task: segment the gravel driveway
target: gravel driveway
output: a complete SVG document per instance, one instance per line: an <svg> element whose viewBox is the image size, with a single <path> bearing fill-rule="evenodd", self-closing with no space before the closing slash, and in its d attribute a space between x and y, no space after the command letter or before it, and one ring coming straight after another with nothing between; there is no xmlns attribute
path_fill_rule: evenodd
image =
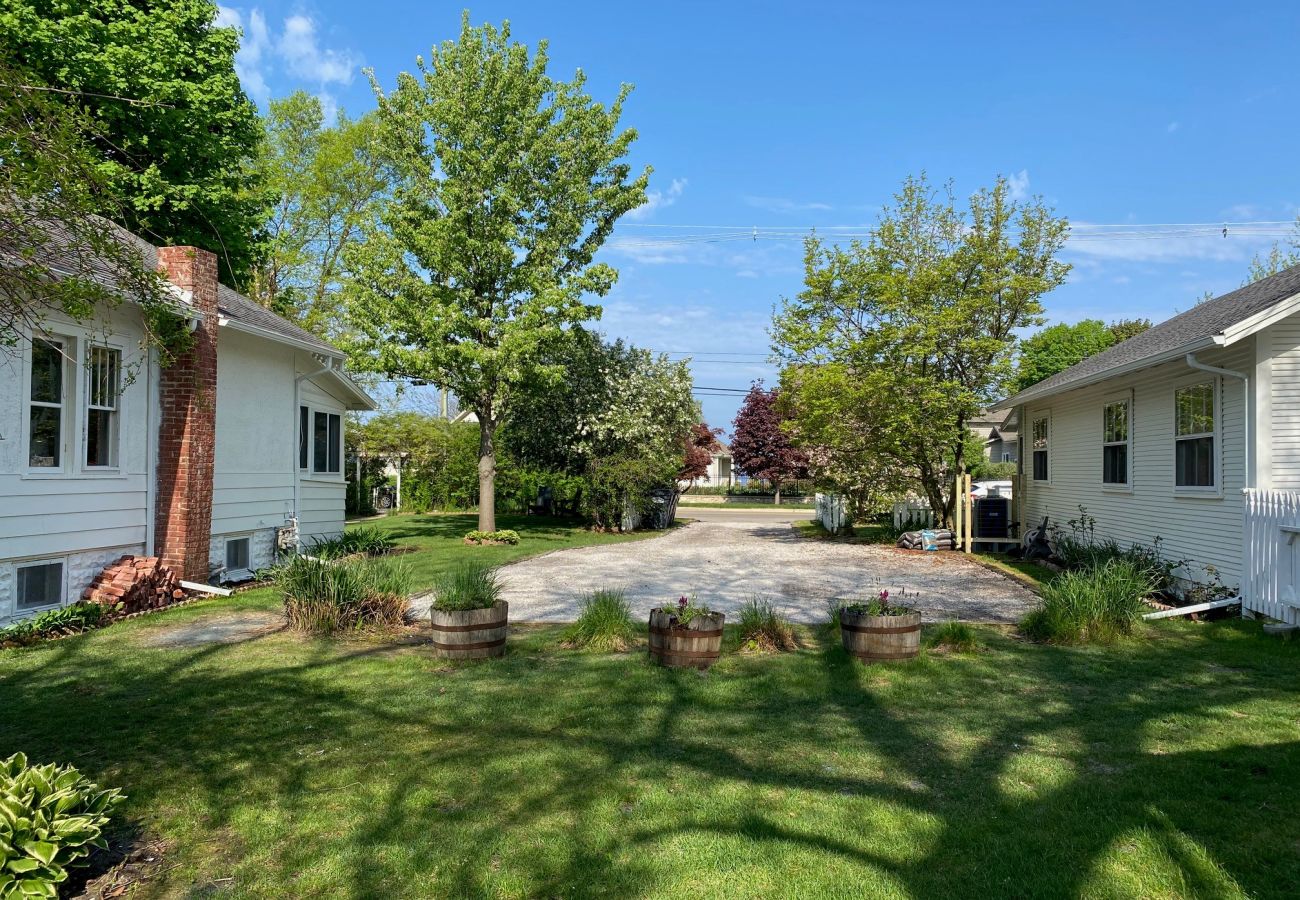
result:
<svg viewBox="0 0 1300 900"><path fill-rule="evenodd" d="M731 614L752 596L766 597L790 620L803 623L825 622L827 600L832 597L868 597L885 587L896 597L905 589L909 605L919 607L926 621L1016 622L1037 598L1029 590L956 554L908 552L880 546L846 544L802 538L791 527L792 518L809 516L773 510L682 509L678 515L701 520L660 537L630 543L565 550L506 566L501 570L512 621L562 622L575 620L581 594L594 588L625 588L637 618L645 617L651 607L669 602L683 594L693 594L712 608ZM413 603L418 615L427 615L428 600Z"/></svg>

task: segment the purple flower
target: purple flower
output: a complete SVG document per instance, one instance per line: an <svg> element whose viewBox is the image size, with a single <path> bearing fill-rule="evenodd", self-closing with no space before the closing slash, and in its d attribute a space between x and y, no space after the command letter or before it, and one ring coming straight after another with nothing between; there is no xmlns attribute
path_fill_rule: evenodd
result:
<svg viewBox="0 0 1300 900"><path fill-rule="evenodd" d="M881 601L883 603L887 602L889 597L889 591L886 589L880 591L879 598Z"/></svg>
<svg viewBox="0 0 1300 900"><path fill-rule="evenodd" d="M684 595L679 598L678 603L679 609L683 610L688 606L689 602L688 598Z"/></svg>

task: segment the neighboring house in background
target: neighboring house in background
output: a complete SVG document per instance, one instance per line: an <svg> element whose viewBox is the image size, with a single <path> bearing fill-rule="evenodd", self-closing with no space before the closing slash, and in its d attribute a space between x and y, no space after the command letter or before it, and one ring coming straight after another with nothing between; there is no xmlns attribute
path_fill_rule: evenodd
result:
<svg viewBox="0 0 1300 900"><path fill-rule="evenodd" d="M1182 576L1205 582L1205 565L1215 566L1230 589L1249 577L1243 534L1246 489L1300 491L1300 267L1295 267L1199 305L1006 399L997 408L1016 410L1021 423L1022 523L1035 526L1045 516L1060 526L1079 517L1081 505L1096 522L1096 537L1149 545L1159 536L1166 559L1190 561ZM1293 568L1284 577L1295 580Z"/></svg>
<svg viewBox="0 0 1300 900"><path fill-rule="evenodd" d="M195 345L171 367L159 368L154 352L144 350L140 308L127 301L91 324L51 315L38 334L27 334L14 349L0 349L0 622L75 602L100 569L124 554L157 555L184 579L203 583L224 571L236 576L271 564L279 540L300 545L340 533L344 523L343 425L345 411L374 409L374 402L345 373L342 352L218 283L216 258L209 252L183 247L157 248L123 232L176 288L179 309L190 318Z"/></svg>
<svg viewBox="0 0 1300 900"><path fill-rule="evenodd" d="M983 411L969 423L969 429L982 443L985 458L994 463L1019 461L1019 446L1016 414L1014 409L994 409Z"/></svg>
<svg viewBox="0 0 1300 900"><path fill-rule="evenodd" d="M729 448L720 442L720 448L712 453L710 462L706 474L691 481L688 487L706 487L729 486L735 483L735 479L731 454Z"/></svg>

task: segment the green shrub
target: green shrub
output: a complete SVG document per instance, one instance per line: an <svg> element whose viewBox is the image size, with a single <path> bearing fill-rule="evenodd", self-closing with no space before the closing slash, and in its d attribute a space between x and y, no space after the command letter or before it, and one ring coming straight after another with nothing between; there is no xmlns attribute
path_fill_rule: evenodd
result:
<svg viewBox="0 0 1300 900"><path fill-rule="evenodd" d="M695 597L683 595L678 598L676 603L660 607L659 611L677 618L677 624L684 626L689 624L696 617L711 615L712 611L705 605L697 601Z"/></svg>
<svg viewBox="0 0 1300 900"><path fill-rule="evenodd" d="M0 898L57 898L58 885L66 880L69 868L84 866L91 851L108 847L101 833L113 811L124 798L118 789L102 790L70 766L29 766L25 754L17 753L0 763Z"/></svg>
<svg viewBox="0 0 1300 900"><path fill-rule="evenodd" d="M99 603L80 602L69 606L44 612L35 617L17 622L0 629L0 646L11 644L22 645L51 637L79 633L107 623L107 608Z"/></svg>
<svg viewBox="0 0 1300 900"><path fill-rule="evenodd" d="M395 627L406 622L411 576L408 567L391 560L352 560L333 562L305 557L297 557L274 572L274 580L284 595L285 612L290 626L298 630L322 634L373 627Z"/></svg>
<svg viewBox="0 0 1300 900"><path fill-rule="evenodd" d="M464 539L466 543L477 544L502 544L517 545L521 538L515 530L502 529L504 530L488 531L475 530L468 533Z"/></svg>
<svg viewBox="0 0 1300 900"><path fill-rule="evenodd" d="M797 645L793 629L789 621L779 615L770 601L755 598L746 602L741 608L738 618L738 628L742 648L763 651L786 651L796 649Z"/></svg>
<svg viewBox="0 0 1300 900"><path fill-rule="evenodd" d="M1130 633L1147 608L1142 601L1154 588L1149 575L1127 559L1115 558L1091 568L1065 572L1043 588L1042 603L1022 620L1021 630L1032 639L1056 643L1106 642Z"/></svg>
<svg viewBox="0 0 1300 900"><path fill-rule="evenodd" d="M370 555L380 555L391 551L395 545L385 532L374 526L359 526L345 531L337 537L316 539L310 547L310 554L324 560L331 560L359 554Z"/></svg>
<svg viewBox="0 0 1300 900"><path fill-rule="evenodd" d="M501 599L502 586L495 567L481 562L468 561L440 574L434 584L434 608L446 611L461 611L489 608Z"/></svg>
<svg viewBox="0 0 1300 900"><path fill-rule="evenodd" d="M968 624L957 621L947 621L925 629L925 642L927 647L955 653L969 653L977 651L980 647L980 641L974 628Z"/></svg>
<svg viewBox="0 0 1300 900"><path fill-rule="evenodd" d="M581 612L578 620L564 632L564 641L571 646L606 652L623 652L635 643L637 631L625 593L621 590L599 590L584 596L581 601Z"/></svg>

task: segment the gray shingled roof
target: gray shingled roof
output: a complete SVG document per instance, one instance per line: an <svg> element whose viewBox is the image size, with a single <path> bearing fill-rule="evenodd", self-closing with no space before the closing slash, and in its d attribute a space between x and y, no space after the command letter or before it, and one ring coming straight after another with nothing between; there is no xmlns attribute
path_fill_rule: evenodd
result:
<svg viewBox="0 0 1300 900"><path fill-rule="evenodd" d="M995 408L1014 406L1033 399L1055 394L1102 379L1109 371L1136 366L1149 359L1155 364L1160 358L1200 343L1300 292L1300 266L1295 266L1269 277L1195 306L1188 310L1036 384L1000 402Z"/></svg>

